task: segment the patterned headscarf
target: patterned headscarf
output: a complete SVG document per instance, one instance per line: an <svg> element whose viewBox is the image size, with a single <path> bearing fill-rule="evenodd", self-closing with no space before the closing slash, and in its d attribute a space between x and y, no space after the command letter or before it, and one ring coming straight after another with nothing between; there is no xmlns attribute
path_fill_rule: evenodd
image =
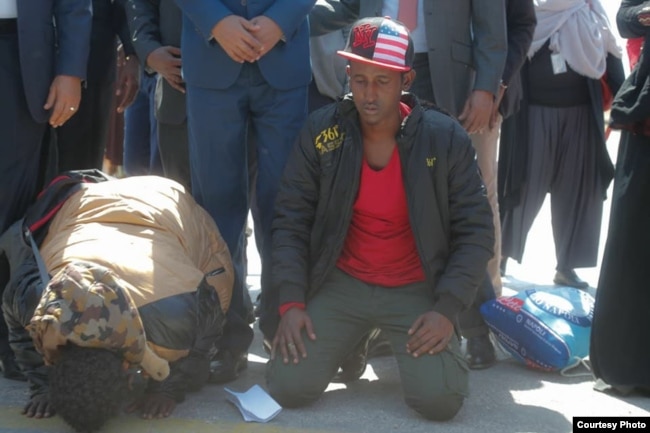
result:
<svg viewBox="0 0 650 433"><path fill-rule="evenodd" d="M141 317L122 281L110 270L95 264L84 262L76 262L65 267L50 281L43 293L29 325L28 329L37 349L44 357L46 365L56 363L60 347L70 343L82 347L107 349L115 352L131 364L140 365L154 380L162 381L170 374L168 362L158 357L148 346Z"/></svg>
<svg viewBox="0 0 650 433"><path fill-rule="evenodd" d="M561 54L572 69L583 76L595 79L601 79L606 69L606 58L608 53L620 58L623 54L612 32L606 11L599 0L534 0L537 22L532 43L527 56L531 59L537 51L550 39L549 47L552 52Z"/></svg>

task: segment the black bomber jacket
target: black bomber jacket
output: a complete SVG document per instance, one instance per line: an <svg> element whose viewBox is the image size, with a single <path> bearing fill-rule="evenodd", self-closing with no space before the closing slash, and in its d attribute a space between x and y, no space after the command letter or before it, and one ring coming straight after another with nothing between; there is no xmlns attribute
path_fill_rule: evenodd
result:
<svg viewBox="0 0 650 433"><path fill-rule="evenodd" d="M410 221L417 247L434 302L434 309L457 324L457 314L471 305L479 285L486 276L486 264L493 254L494 232L491 210L475 159L475 153L468 135L457 121L436 109L424 109L413 95L404 94L401 101L411 107L411 113L404 119L396 137L404 178ZM260 326L266 337L273 336L279 320L278 306L290 302L307 302L320 288L339 258L352 216L352 209L359 186L362 158L362 139L357 112L350 94L341 101L314 112L303 128L286 166L276 201L274 217L271 285L264 297Z"/></svg>

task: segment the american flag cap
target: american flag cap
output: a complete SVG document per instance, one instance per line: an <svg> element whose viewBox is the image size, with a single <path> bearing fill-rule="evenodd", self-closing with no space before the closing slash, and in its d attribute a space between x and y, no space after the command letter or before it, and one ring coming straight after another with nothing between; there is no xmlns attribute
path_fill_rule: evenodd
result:
<svg viewBox="0 0 650 433"><path fill-rule="evenodd" d="M346 46L343 51L337 51L337 54L347 59L396 71L405 72L412 69L414 54L413 42L406 26L400 22L387 17L372 17L358 20L352 26Z"/></svg>

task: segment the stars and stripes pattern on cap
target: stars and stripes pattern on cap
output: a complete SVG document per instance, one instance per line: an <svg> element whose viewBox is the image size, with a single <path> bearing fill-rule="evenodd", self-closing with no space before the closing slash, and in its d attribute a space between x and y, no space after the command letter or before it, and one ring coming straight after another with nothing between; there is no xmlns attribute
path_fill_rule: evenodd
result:
<svg viewBox="0 0 650 433"><path fill-rule="evenodd" d="M395 21L385 20L379 28L373 55L373 60L402 67L406 64L405 58L407 50L409 46L409 35L403 26L396 25Z"/></svg>
<svg viewBox="0 0 650 433"><path fill-rule="evenodd" d="M352 61L373 65L395 71L405 72L411 70L413 64L414 54L413 43L408 30L403 24L388 17L367 17L359 20L353 24L344 50L338 50L337 54Z"/></svg>

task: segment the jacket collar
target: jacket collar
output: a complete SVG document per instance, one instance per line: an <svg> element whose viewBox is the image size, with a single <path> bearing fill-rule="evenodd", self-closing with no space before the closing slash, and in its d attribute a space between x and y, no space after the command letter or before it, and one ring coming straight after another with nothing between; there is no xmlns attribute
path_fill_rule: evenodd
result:
<svg viewBox="0 0 650 433"><path fill-rule="evenodd" d="M409 147L413 141L417 131L418 125L422 116L423 109L417 97L413 93L404 92L401 98L401 102L405 104L411 108L411 113L403 119L400 129L396 135L397 140ZM353 100L352 93L347 93L339 103L339 117L349 121L359 129L359 119L357 110Z"/></svg>

